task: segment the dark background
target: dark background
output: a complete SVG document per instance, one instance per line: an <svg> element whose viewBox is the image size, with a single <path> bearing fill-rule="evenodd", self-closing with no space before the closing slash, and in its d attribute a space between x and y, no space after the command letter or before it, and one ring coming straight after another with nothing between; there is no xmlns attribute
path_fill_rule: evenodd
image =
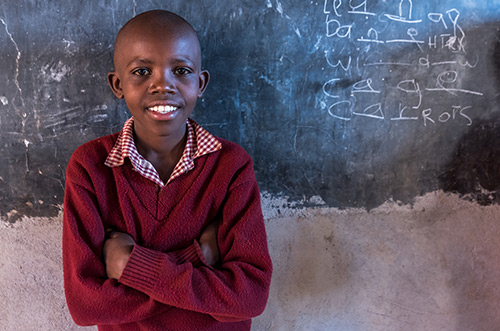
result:
<svg viewBox="0 0 500 331"><path fill-rule="evenodd" d="M172 10L189 20L198 32L203 49L204 67L211 72L211 82L193 117L212 133L241 144L253 157L261 191L272 196L288 197L292 205L373 208L390 199L404 204L425 193L441 189L484 204L498 203L497 190L500 184L500 88L499 57L500 51L500 6L498 1L414 1L411 9L405 0L399 16L399 0L366 1L366 10L360 1L322 1L137 1L54 2L50 1L3 1L0 7L0 214L13 220L20 216L54 216L62 208L66 165L74 149L88 140L118 131L129 115L123 101L115 99L106 83L106 73L112 69L112 50L115 36L121 26L136 13L158 8Z"/></svg>

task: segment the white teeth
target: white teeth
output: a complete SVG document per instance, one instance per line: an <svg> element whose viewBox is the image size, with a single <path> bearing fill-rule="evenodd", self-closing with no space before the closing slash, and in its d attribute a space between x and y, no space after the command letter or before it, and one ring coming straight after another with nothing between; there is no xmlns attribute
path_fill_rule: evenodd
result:
<svg viewBox="0 0 500 331"><path fill-rule="evenodd" d="M148 108L150 111L157 112L163 114L164 114L175 111L177 108L178 107L170 106L165 106L161 105L159 106L155 106Z"/></svg>

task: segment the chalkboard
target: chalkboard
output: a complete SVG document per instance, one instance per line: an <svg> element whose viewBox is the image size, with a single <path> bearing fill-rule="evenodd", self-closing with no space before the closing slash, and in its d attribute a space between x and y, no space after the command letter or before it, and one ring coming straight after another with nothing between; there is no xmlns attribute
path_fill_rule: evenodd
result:
<svg viewBox="0 0 500 331"><path fill-rule="evenodd" d="M260 189L268 196L288 197L291 206L317 206L373 208L389 200L407 204L426 192L442 189L483 204L498 203L500 138L500 55L500 2L496 1L325 0L321 1L277 0L253 1L100 1L85 2L4 1L0 6L0 62L0 140L0 214L14 220L21 216L54 216L62 209L66 165L73 150L88 140L118 131L129 115L123 101L115 99L106 83L106 73L111 70L114 37L121 26L137 13L157 8L175 11L190 21L198 32L202 44L204 67L211 72L211 84L192 117L214 134L241 144L253 157Z"/></svg>

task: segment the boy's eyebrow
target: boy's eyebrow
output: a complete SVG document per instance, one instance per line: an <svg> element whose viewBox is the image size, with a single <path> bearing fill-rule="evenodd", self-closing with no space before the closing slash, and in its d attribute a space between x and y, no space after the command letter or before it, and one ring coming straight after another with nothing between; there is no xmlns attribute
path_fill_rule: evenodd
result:
<svg viewBox="0 0 500 331"><path fill-rule="evenodd" d="M133 64L145 65L149 65L153 64L153 61L146 58L135 58L128 62L127 67ZM187 57L181 56L182 57L178 57L173 60L174 63L187 63L190 65L195 65L195 62L191 60Z"/></svg>
<svg viewBox="0 0 500 331"><path fill-rule="evenodd" d="M174 59L174 62L177 63L188 63L190 65L194 65L194 62L187 57L178 57Z"/></svg>
<svg viewBox="0 0 500 331"><path fill-rule="evenodd" d="M143 58L133 58L128 64L127 62L127 67L131 65L132 64L136 64L134 63L141 64L150 64L154 63L150 60Z"/></svg>

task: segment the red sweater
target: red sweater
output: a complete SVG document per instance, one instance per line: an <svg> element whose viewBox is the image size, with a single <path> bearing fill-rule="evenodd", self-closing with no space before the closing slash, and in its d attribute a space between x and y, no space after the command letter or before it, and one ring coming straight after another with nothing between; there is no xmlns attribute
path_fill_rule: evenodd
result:
<svg viewBox="0 0 500 331"><path fill-rule="evenodd" d="M114 134L84 144L74 152L67 169L64 209L63 242L63 260L65 291L68 307L75 322L80 325L97 325L100 330L250 330L251 318L261 314L267 301L272 269L260 203L260 197L250 157L237 145L221 139L223 149L195 159L195 168L175 179L162 189L156 184L134 171L128 159L123 166L111 168L103 165L118 136ZM107 278L102 253L105 231L109 228L130 234L137 242L119 281ZM221 262L214 269L206 264L196 239L212 220L219 220L218 242L221 256Z"/></svg>

